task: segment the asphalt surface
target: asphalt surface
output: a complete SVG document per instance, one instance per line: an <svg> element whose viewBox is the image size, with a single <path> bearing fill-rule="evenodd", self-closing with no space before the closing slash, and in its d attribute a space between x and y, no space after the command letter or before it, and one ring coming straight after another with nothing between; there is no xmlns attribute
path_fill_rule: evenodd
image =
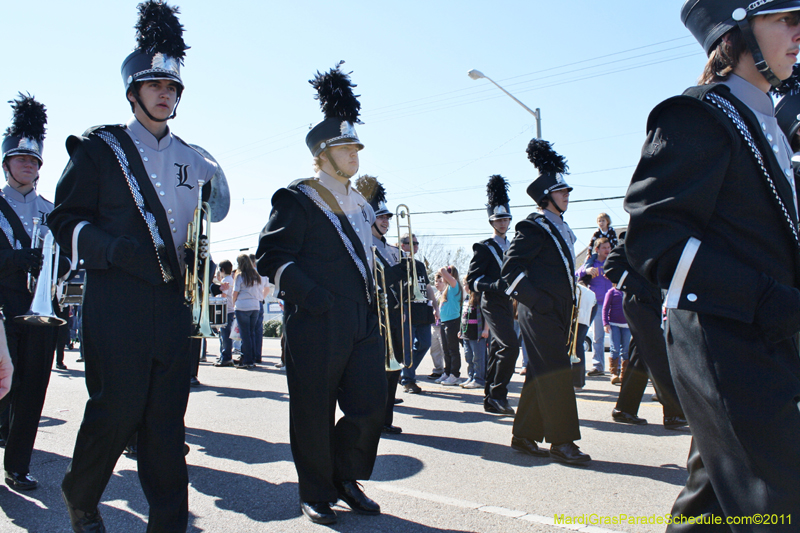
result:
<svg viewBox="0 0 800 533"><path fill-rule="evenodd" d="M354 515L343 503L336 507L340 522L332 527L313 525L299 511L296 477L288 439L288 396L284 372L272 366L279 360L279 345L274 339L264 339L264 365L253 371L213 367L211 363L218 352L216 341L210 341L208 363L201 363L199 378L203 385L192 390L186 417L189 475L190 532L304 532L308 531L486 533L581 531L587 533L614 531L635 533L664 531L665 525L641 523L666 516L686 479L685 463L690 443L690 432L664 430L660 403L648 401L653 391L649 386L639 414L651 422L646 426L628 426L613 422L610 415L619 389L604 378L587 378L587 387L577 396L583 438L578 443L594 460L586 466L569 466L515 452L510 447L512 419L482 412L482 391L440 386L425 379L431 368L429 357L420 368L422 395L397 393L405 402L395 407L395 424L403 428L403 434L382 439L372 480L364 482L365 492L382 505L380 517ZM26 531L56 533L71 531L59 487L68 464L87 397L82 363L76 363L77 350L66 355L67 371L53 371L30 471L41 483L37 490L20 494L0 485L0 532ZM109 533L145 532L148 506L138 481L135 459L120 457L100 507ZM510 389L511 405L516 405L524 377L515 373ZM585 518L597 525L554 524L555 516Z"/></svg>

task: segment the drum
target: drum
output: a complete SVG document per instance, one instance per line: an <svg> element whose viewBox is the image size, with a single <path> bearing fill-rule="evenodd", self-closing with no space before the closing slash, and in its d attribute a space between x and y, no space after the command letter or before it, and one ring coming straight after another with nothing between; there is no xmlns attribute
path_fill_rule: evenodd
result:
<svg viewBox="0 0 800 533"><path fill-rule="evenodd" d="M219 329L227 325L227 298L223 296L209 297L209 322L211 327L214 328Z"/></svg>
<svg viewBox="0 0 800 533"><path fill-rule="evenodd" d="M63 308L69 305L73 305L82 304L82 299L84 290L85 270L78 270L73 272L64 284L63 289L60 295L59 302L60 307Z"/></svg>

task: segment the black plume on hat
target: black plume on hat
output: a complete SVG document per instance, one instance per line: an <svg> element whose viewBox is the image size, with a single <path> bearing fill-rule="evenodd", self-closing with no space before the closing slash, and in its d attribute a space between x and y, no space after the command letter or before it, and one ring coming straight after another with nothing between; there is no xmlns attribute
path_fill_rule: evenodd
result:
<svg viewBox="0 0 800 533"><path fill-rule="evenodd" d="M502 218L511 218L508 192L509 184L503 176L499 175L491 175L487 184L487 211L490 222Z"/></svg>
<svg viewBox="0 0 800 533"><path fill-rule="evenodd" d="M365 174L358 178L355 183L356 188L372 207L376 216L385 215L393 216L386 206L386 192L384 187L375 177Z"/></svg>
<svg viewBox="0 0 800 533"><path fill-rule="evenodd" d="M183 26L177 18L179 11L177 7L171 7L164 3L154 0L149 0L138 5L139 18L135 27L136 31L137 47L149 54L160 53L180 60L182 65L185 53L188 48L183 39Z"/></svg>
<svg viewBox="0 0 800 533"><path fill-rule="evenodd" d="M46 129L47 118L45 106L29 95L25 95L20 92L17 99L7 102L12 104L13 118L12 125L6 130L5 135L9 137L21 137L30 138L40 142L44 140Z"/></svg>
<svg viewBox="0 0 800 533"><path fill-rule="evenodd" d="M375 177L365 174L358 178L355 183L356 188L369 203L374 201L381 202L386 202L386 192L384 187Z"/></svg>
<svg viewBox="0 0 800 533"><path fill-rule="evenodd" d="M361 95L354 95L352 89L357 86L352 83L349 76L352 72L348 73L342 72L340 68L344 61L340 61L335 68L321 74L318 70L315 78L308 81L317 92L316 98L319 102L326 119L330 118L339 119L355 124L362 124L359 118L361 105L357 98Z"/></svg>
<svg viewBox="0 0 800 533"><path fill-rule="evenodd" d="M540 172L542 174L562 174L567 173L568 167L564 158L553 150L551 143L541 139L535 138L530 141L526 150L529 159Z"/></svg>

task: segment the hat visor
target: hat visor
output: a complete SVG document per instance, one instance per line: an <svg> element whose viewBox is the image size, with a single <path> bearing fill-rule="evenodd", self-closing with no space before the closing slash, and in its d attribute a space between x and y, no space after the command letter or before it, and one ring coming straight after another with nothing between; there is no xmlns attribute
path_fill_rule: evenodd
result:
<svg viewBox="0 0 800 533"><path fill-rule="evenodd" d="M165 79L173 81L180 85L183 90L185 87L180 77L171 72L163 71L151 70L134 77L132 81L135 82L141 82L148 81Z"/></svg>
<svg viewBox="0 0 800 533"><path fill-rule="evenodd" d="M25 149L15 148L3 154L3 162L10 157L24 155L29 155L35 157L39 162L40 168L43 164L43 160L40 154L29 149Z"/></svg>
<svg viewBox="0 0 800 533"><path fill-rule="evenodd" d="M338 146L353 145L357 146L359 151L363 149L364 145L360 141L351 139L342 139L340 140L328 141L327 146L329 147Z"/></svg>
<svg viewBox="0 0 800 533"><path fill-rule="evenodd" d="M493 221L503 219L511 219L512 215L508 213L504 213L506 214L498 214L492 215L489 217L489 221Z"/></svg>
<svg viewBox="0 0 800 533"><path fill-rule="evenodd" d="M567 190L567 192L572 192L573 188L566 184L558 184L550 189L550 193L560 190Z"/></svg>
<svg viewBox="0 0 800 533"><path fill-rule="evenodd" d="M785 2L780 7L776 7L771 9L759 10L753 14L757 16L795 11L800 11L800 0L795 1L791 1Z"/></svg>

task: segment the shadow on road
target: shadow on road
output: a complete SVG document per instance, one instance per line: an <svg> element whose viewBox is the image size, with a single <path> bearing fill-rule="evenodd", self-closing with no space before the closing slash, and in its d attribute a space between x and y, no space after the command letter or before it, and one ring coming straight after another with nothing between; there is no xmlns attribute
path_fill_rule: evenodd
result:
<svg viewBox="0 0 800 533"><path fill-rule="evenodd" d="M277 444L248 436L223 433L200 429L187 427L185 440L192 447L212 457L234 460L248 464L263 464L281 461L292 461L291 449L289 443L281 443Z"/></svg>

